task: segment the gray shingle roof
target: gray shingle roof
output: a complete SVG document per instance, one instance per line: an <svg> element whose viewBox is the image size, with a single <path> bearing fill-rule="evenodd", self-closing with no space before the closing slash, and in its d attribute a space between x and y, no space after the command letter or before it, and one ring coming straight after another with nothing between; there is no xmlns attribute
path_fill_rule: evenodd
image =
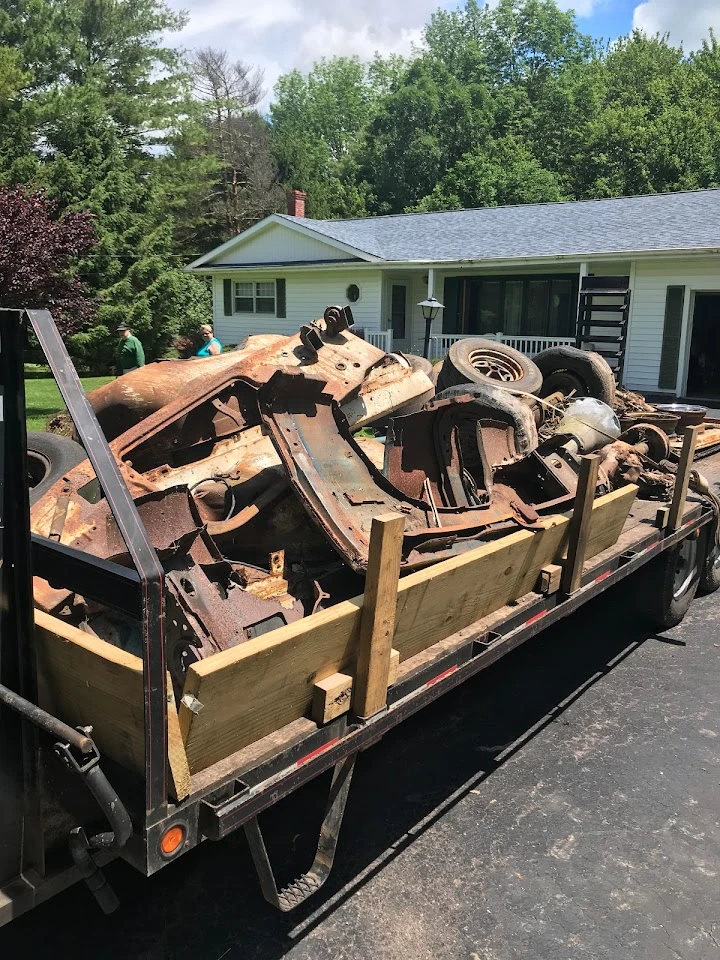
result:
<svg viewBox="0 0 720 960"><path fill-rule="evenodd" d="M373 256L390 261L443 261L528 258L649 251L655 250L720 248L720 189L612 199L486 208L436 213L411 214L344 220L302 220L304 224L320 234L350 245Z"/></svg>

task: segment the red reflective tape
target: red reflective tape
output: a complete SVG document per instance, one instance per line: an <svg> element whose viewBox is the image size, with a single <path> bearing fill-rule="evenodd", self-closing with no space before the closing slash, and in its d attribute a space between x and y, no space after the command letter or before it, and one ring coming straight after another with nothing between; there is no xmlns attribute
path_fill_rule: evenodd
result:
<svg viewBox="0 0 720 960"><path fill-rule="evenodd" d="M457 664L453 666L442 672L435 677L430 680L426 682L425 686L428 687L436 683L455 672L458 668Z"/></svg>
<svg viewBox="0 0 720 960"><path fill-rule="evenodd" d="M537 614L526 621L523 625L526 627L536 622L542 618L547 615L548 611L546 610Z"/></svg>
<svg viewBox="0 0 720 960"><path fill-rule="evenodd" d="M596 584L602 581L607 578L611 575L612 571L607 571L596 578L592 583Z"/></svg>
<svg viewBox="0 0 720 960"><path fill-rule="evenodd" d="M300 766L310 761L310 760L324 752L338 742L340 738L336 737L308 754L297 761L295 765Z"/></svg>

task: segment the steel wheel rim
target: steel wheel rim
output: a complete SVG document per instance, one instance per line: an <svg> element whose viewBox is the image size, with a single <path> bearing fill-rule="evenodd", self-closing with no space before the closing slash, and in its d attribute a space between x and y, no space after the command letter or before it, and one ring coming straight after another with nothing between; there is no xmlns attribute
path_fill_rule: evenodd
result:
<svg viewBox="0 0 720 960"><path fill-rule="evenodd" d="M506 353L487 348L480 348L470 352L468 359L472 367L485 377L493 381L505 383L518 382L523 378L524 372L521 363Z"/></svg>
<svg viewBox="0 0 720 960"><path fill-rule="evenodd" d="M677 553L673 575L673 599L678 600L685 594L693 581L697 565L697 539L693 537L685 540L681 548Z"/></svg>

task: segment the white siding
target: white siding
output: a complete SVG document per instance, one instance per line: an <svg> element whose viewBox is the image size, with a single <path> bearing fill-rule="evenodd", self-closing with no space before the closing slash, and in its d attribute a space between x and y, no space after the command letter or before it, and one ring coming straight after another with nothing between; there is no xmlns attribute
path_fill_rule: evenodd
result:
<svg viewBox="0 0 720 960"><path fill-rule="evenodd" d="M312 261L333 261L350 259L352 255L337 247L278 224L271 224L256 234L227 249L209 264L213 266L244 264L265 264Z"/></svg>
<svg viewBox="0 0 720 960"><path fill-rule="evenodd" d="M693 291L720 291L720 256L690 258L642 260L637 261L632 295L630 324L627 348L625 381L628 387L643 392L657 391L662 345L666 292L667 286L676 285L686 286L685 309L685 329ZM680 366L681 373L686 361L681 355Z"/></svg>
<svg viewBox="0 0 720 960"><path fill-rule="evenodd" d="M361 292L360 300L351 306L356 325L375 330L381 329L381 271L354 271L349 265L348 270L322 271L315 268L306 272L295 272L285 275L287 318L248 314L236 314L232 317L224 317L223 279L228 278L242 280L266 280L268 275L253 275L250 270L213 277L214 318L215 332L223 344L238 344L250 335L264 333L295 334L301 325L322 316L327 305L347 305L346 290L350 283L358 284ZM278 268L276 277L283 278L282 268Z"/></svg>

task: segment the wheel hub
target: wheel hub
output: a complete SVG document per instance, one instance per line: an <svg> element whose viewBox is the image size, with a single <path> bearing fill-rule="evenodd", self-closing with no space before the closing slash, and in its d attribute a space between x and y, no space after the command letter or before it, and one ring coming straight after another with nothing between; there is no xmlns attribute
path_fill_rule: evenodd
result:
<svg viewBox="0 0 720 960"><path fill-rule="evenodd" d="M517 382L523 378L523 370L519 362L506 354L487 348L483 348L470 352L469 361L474 368L485 377L493 381L506 383Z"/></svg>

